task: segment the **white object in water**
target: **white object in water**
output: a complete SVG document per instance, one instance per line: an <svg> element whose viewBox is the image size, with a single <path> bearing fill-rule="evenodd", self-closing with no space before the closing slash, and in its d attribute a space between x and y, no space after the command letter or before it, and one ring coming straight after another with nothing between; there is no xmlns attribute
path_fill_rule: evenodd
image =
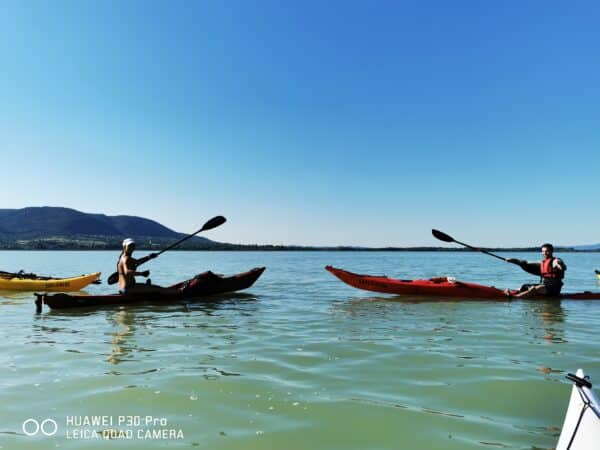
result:
<svg viewBox="0 0 600 450"><path fill-rule="evenodd" d="M574 382L568 407L556 450L600 450L600 400L593 390L588 376L587 378L582 369L578 369L576 375L569 374L567 378Z"/></svg>

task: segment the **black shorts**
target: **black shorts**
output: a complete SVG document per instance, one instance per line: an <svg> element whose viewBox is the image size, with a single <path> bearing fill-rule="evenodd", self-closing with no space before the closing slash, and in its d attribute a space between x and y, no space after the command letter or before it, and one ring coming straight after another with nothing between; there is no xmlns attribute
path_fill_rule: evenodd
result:
<svg viewBox="0 0 600 450"><path fill-rule="evenodd" d="M545 286L546 290L546 295L549 296L557 296L560 294L563 284L561 280L553 278L545 278L543 281L543 285Z"/></svg>

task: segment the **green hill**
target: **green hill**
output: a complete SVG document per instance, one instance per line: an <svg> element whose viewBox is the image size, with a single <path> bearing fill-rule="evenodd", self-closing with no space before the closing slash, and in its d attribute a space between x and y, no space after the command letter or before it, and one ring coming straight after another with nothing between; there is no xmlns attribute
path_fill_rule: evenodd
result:
<svg viewBox="0 0 600 450"><path fill-rule="evenodd" d="M153 220L134 216L109 216L102 214L92 214L61 207L28 207L20 209L0 209L0 248L7 249L67 249L80 248L109 249L120 248L122 240L126 237L133 237L141 248L159 248L186 235L170 229ZM212 248L221 244L202 237L196 237L186 242L182 248Z"/></svg>

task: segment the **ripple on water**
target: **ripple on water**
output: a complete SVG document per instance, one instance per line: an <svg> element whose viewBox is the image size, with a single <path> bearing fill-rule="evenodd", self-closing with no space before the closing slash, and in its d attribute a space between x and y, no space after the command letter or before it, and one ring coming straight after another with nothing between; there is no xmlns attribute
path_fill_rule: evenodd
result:
<svg viewBox="0 0 600 450"><path fill-rule="evenodd" d="M270 268L247 295L226 297L209 304L137 305L133 307L35 314L31 297L3 299L1 304L5 325L0 330L0 394L2 398L0 445L5 448L48 448L48 440L25 441L20 426L33 411L41 417L95 414L152 414L167 417L170 424L185 431L183 446L217 449L288 448L396 449L400 446L413 449L524 448L554 448L571 388L562 376L583 366L595 380L600 378L596 336L600 320L596 302L409 302L350 289L322 269L328 263L352 270L413 278L450 273L470 281L510 286L523 283L523 276L500 265L493 271L482 268L481 254L340 253L180 252L153 262L153 280L162 284L188 277L191 268L211 267L218 273L235 273L260 264ZM31 271L59 262L77 272L87 265L111 271L114 255L110 252L47 253L37 252L21 255L32 261ZM569 286L569 290L597 289L594 279L586 286L585 270L600 265L600 255L569 255L569 270L580 285ZM63 440L51 441L63 448L97 448L94 444ZM128 442L127 449L164 448L164 442ZM107 292L107 285L89 288L94 292Z"/></svg>

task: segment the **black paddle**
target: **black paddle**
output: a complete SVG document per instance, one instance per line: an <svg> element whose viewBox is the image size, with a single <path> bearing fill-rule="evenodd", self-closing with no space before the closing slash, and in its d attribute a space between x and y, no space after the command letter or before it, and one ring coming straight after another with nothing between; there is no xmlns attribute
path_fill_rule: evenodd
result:
<svg viewBox="0 0 600 450"><path fill-rule="evenodd" d="M226 218L222 216L215 216L204 224L202 228L191 234L183 238L156 254L158 256L163 253L175 247L188 239L189 239L201 232L215 228L221 225L226 222ZM107 283L110 285L114 284L118 282L118 272L114 272L108 277ZM142 264L147 261L143 261L138 267Z"/></svg>
<svg viewBox="0 0 600 450"><path fill-rule="evenodd" d="M451 243L453 242L471 249L477 251L481 252L502 260L506 262L512 262L505 258L480 248L474 247L470 245L456 240L450 236L436 229L432 229L432 233L434 237L442 241Z"/></svg>

